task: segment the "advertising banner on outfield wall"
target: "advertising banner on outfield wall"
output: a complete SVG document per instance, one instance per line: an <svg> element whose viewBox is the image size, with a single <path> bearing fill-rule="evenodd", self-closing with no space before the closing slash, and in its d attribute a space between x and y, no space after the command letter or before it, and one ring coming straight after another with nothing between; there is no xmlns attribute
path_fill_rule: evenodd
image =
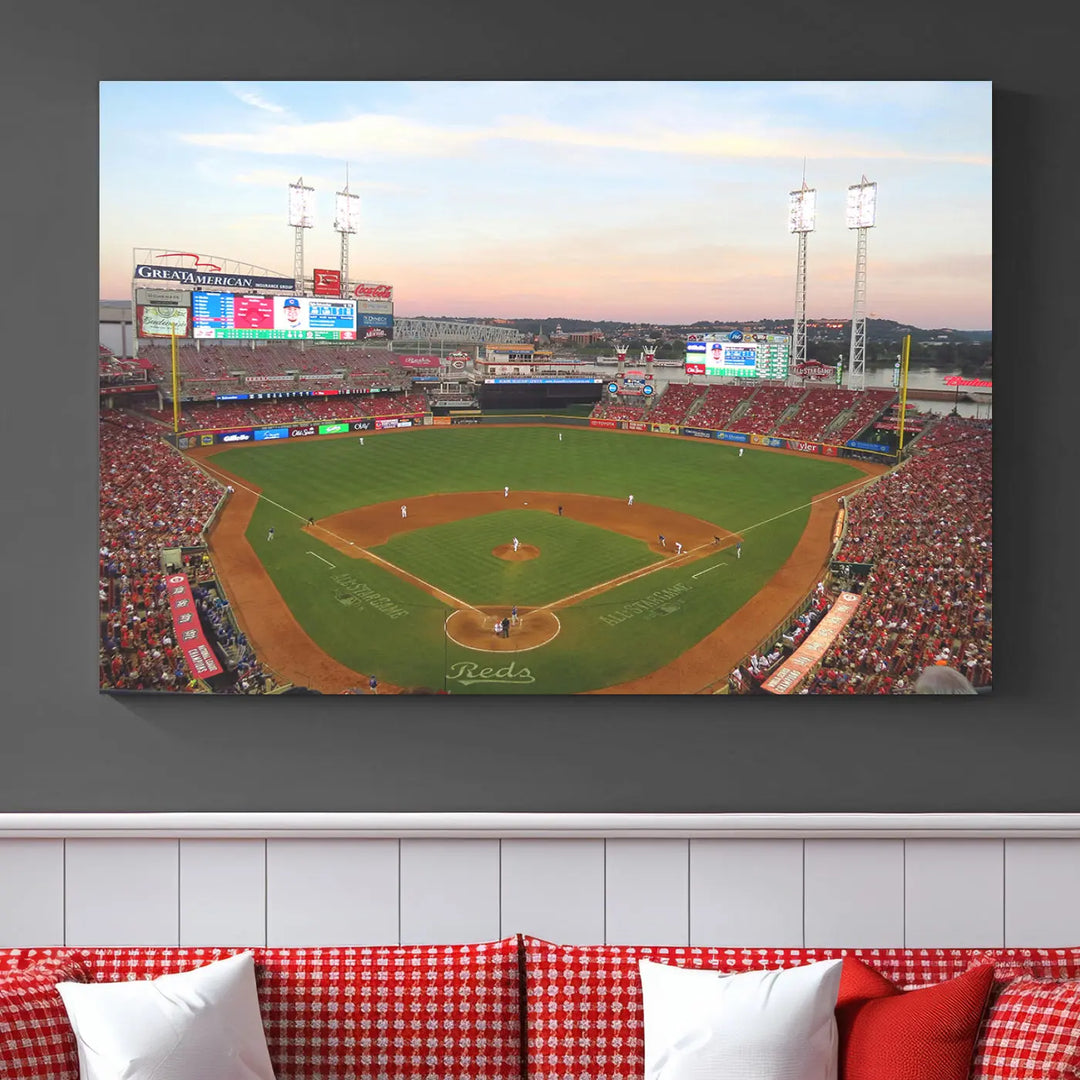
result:
<svg viewBox="0 0 1080 1080"><path fill-rule="evenodd" d="M750 435L750 443L757 445L761 445L776 448L783 448L784 444L783 440L777 438L755 434Z"/></svg>
<svg viewBox="0 0 1080 1080"><path fill-rule="evenodd" d="M461 425L466 424L473 425L478 424L482 421L480 416L451 416L450 419L452 425Z"/></svg>
<svg viewBox="0 0 1080 1080"><path fill-rule="evenodd" d="M290 429L286 427L277 427L255 430L254 435L255 441L261 441L282 439L290 437Z"/></svg>
<svg viewBox="0 0 1080 1080"><path fill-rule="evenodd" d="M797 440L787 439L785 441L788 449L794 450L803 453L816 454L820 453L820 444L801 441Z"/></svg>
<svg viewBox="0 0 1080 1080"><path fill-rule="evenodd" d="M214 441L214 437L213 434L203 434L199 436L199 443L204 446L213 445Z"/></svg>
<svg viewBox="0 0 1080 1080"><path fill-rule="evenodd" d="M349 423L330 423L326 424L320 424L318 428L318 435L348 433L350 429Z"/></svg>
<svg viewBox="0 0 1080 1080"><path fill-rule="evenodd" d="M612 419L590 418L589 423L590 427L612 429L617 428L617 422Z"/></svg>
<svg viewBox="0 0 1080 1080"><path fill-rule="evenodd" d="M691 427L683 427L681 430L681 435L695 437L712 439L716 434L714 431Z"/></svg>
<svg viewBox="0 0 1080 1080"><path fill-rule="evenodd" d="M641 421L630 421L626 424L628 429L634 431L644 431L648 429L648 423Z"/></svg>
<svg viewBox="0 0 1080 1080"><path fill-rule="evenodd" d="M183 653L189 669L196 678L205 679L221 674L223 670L205 637L188 580L186 574L175 574L167 577L168 598L177 642Z"/></svg>
<svg viewBox="0 0 1080 1080"><path fill-rule="evenodd" d="M314 424L290 428L289 433L289 438L307 437L317 434L317 428Z"/></svg>
<svg viewBox="0 0 1080 1080"><path fill-rule="evenodd" d="M449 416L433 416L431 421L434 426L449 426L452 422L452 418Z"/></svg>
<svg viewBox="0 0 1080 1080"><path fill-rule="evenodd" d="M853 617L862 599L856 594L841 592L830 609L795 652L780 664L777 669L762 685L765 690L775 694L791 694L820 662L825 653Z"/></svg>
<svg viewBox="0 0 1080 1080"><path fill-rule="evenodd" d="M838 455L838 449L835 445L825 444L821 444L820 452L826 456L832 456L834 457Z"/></svg>
<svg viewBox="0 0 1080 1080"><path fill-rule="evenodd" d="M858 440L848 440L844 445L851 448L882 453L888 453L888 450L880 444L860 441Z"/></svg>
<svg viewBox="0 0 1080 1080"><path fill-rule="evenodd" d="M247 430L218 432L213 436L218 443L236 443L249 441L253 441L254 437L254 432L251 428Z"/></svg>
<svg viewBox="0 0 1080 1080"><path fill-rule="evenodd" d="M722 441L748 443L749 441L749 434L743 433L722 431L716 433L716 437Z"/></svg>
<svg viewBox="0 0 1080 1080"><path fill-rule="evenodd" d="M352 421L351 427L353 431L365 431L374 430L375 422L373 418Z"/></svg>

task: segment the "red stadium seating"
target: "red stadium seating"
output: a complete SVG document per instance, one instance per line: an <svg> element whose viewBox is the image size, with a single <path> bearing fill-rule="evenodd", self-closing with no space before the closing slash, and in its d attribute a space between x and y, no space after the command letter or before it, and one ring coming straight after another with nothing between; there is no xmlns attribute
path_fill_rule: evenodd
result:
<svg viewBox="0 0 1080 1080"><path fill-rule="evenodd" d="M640 421L646 418L646 409L642 406L633 406L609 403L599 402L594 407L590 414L590 418L597 418L630 421Z"/></svg>
<svg viewBox="0 0 1080 1080"><path fill-rule="evenodd" d="M771 385L759 385L750 400L750 409L737 419L728 421L726 425L727 430L744 433L770 434L784 411L799 401L805 391L801 388Z"/></svg>
<svg viewBox="0 0 1080 1080"><path fill-rule="evenodd" d="M855 411L851 417L845 420L834 430L830 431L828 441L840 444L855 437L880 416L889 404L897 399L897 392L892 389L875 388L856 391L856 400L852 407Z"/></svg>
<svg viewBox="0 0 1080 1080"><path fill-rule="evenodd" d="M713 385L709 387L704 399L698 408L691 414L690 419L694 425L715 430L722 430L727 427L731 415L739 404L750 396L752 389L744 384L734 385Z"/></svg>
<svg viewBox="0 0 1080 1080"><path fill-rule="evenodd" d="M691 383L669 383L650 411L649 417L650 423L677 424L682 423L690 409L706 392L706 386Z"/></svg>

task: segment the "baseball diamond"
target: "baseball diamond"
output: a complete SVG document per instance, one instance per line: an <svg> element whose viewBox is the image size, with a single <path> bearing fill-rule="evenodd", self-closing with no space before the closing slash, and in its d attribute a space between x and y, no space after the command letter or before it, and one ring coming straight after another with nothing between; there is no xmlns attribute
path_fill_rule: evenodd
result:
<svg viewBox="0 0 1080 1080"><path fill-rule="evenodd" d="M556 441L548 425L433 427L374 432L362 452L350 435L240 447L200 447L187 450L211 476L235 489L209 536L210 550L240 624L260 656L288 680L330 693L343 692L374 671L384 692L411 687L470 694L693 693L709 691L819 580L829 554L837 494L859 490L883 467L762 449L739 461L736 448L673 436L578 428ZM630 475L636 492L632 509L624 493Z"/></svg>

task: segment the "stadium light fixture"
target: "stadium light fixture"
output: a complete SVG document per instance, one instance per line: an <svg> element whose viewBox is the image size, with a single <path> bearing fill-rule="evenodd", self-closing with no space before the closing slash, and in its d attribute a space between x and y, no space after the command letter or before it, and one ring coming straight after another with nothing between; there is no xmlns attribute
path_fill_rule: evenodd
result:
<svg viewBox="0 0 1080 1080"><path fill-rule="evenodd" d="M335 206L334 228L340 235L340 271L341 297L349 296L349 236L357 231L358 209L359 197L349 192L348 165L346 161L346 182L343 190L336 193Z"/></svg>
<svg viewBox="0 0 1080 1080"><path fill-rule="evenodd" d="M876 218L877 183L867 181L864 175L860 184L849 186L847 191L846 212L846 223L848 229L861 229L874 227Z"/></svg>
<svg viewBox="0 0 1080 1080"><path fill-rule="evenodd" d="M313 217L313 187L304 185L302 177L295 183L289 185L289 213L288 222L289 226L297 228L312 228L314 224Z"/></svg>
<svg viewBox="0 0 1080 1080"><path fill-rule="evenodd" d="M846 220L847 228L858 230L853 311L848 374L850 388L861 390L865 387L866 288L867 266L867 231L876 224L877 182L871 182L863 175L859 184L848 186L846 205Z"/></svg>
<svg viewBox="0 0 1080 1080"><path fill-rule="evenodd" d="M805 186L805 182L801 189L790 192L789 201L789 233L808 233L814 231L816 211L816 190Z"/></svg>
<svg viewBox="0 0 1080 1080"><path fill-rule="evenodd" d="M304 258L304 229L313 228L313 188L304 184L302 176L296 183L289 185L289 210L288 223L294 230L294 292L302 293L304 286L303 270Z"/></svg>
<svg viewBox="0 0 1080 1080"><path fill-rule="evenodd" d="M795 309L792 337L792 350L790 371L797 372L806 362L806 295L807 273L807 240L809 233L814 230L816 209L816 190L806 187L805 173L801 188L789 193L789 232L797 234L798 238Z"/></svg>

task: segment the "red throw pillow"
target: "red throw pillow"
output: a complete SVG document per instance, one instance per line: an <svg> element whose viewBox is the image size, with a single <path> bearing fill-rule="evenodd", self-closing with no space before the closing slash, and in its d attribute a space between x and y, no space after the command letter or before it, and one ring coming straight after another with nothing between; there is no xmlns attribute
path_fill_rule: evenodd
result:
<svg viewBox="0 0 1080 1080"><path fill-rule="evenodd" d="M61 981L89 982L89 975L81 960L60 957L43 960L25 968L0 973L0 1074L6 1080L80 1080L77 1042L64 1005L55 985Z"/></svg>
<svg viewBox="0 0 1080 1080"><path fill-rule="evenodd" d="M993 967L987 964L946 982L915 990L903 991L857 958L847 956L844 960L836 1013L839 1032L839 1080L967 1080L980 1025L993 978Z"/></svg>

